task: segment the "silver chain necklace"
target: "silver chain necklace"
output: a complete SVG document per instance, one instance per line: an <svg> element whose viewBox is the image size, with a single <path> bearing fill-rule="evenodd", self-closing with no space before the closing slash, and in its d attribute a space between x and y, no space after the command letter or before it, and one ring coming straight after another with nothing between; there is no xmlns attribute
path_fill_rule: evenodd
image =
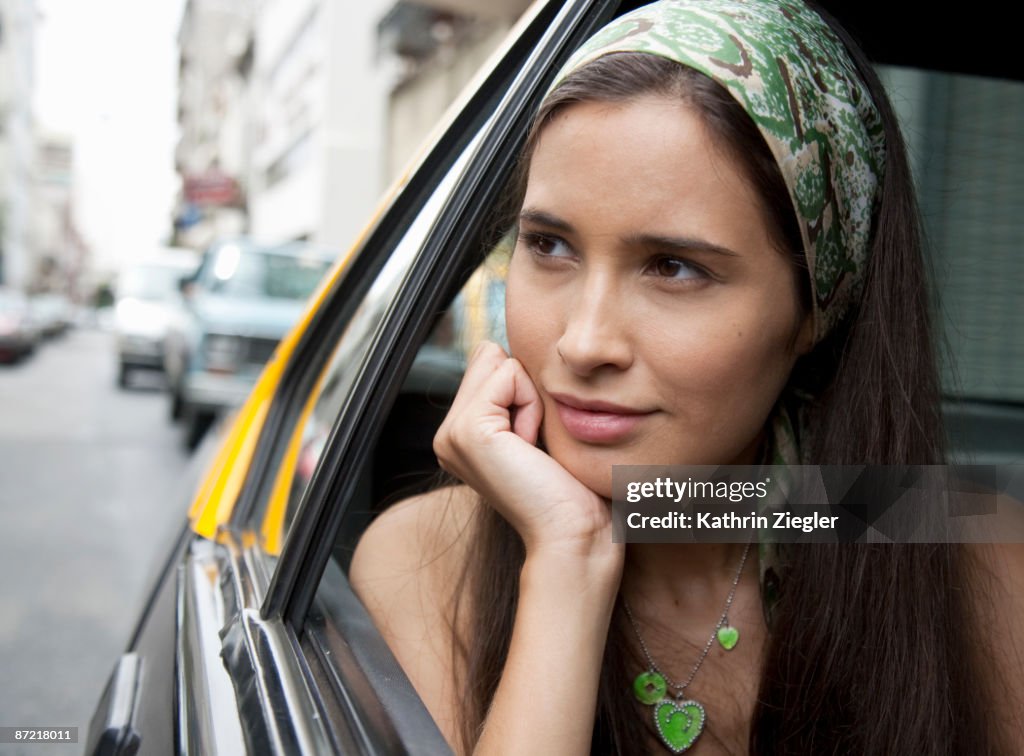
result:
<svg viewBox="0 0 1024 756"><path fill-rule="evenodd" d="M739 638L738 630L729 624L728 616L751 546L749 542L744 550L729 591L722 614L684 683L675 683L658 667L643 638L636 620L627 601L623 597L623 606L649 666L647 671L642 673L635 679L633 687L634 695L641 704L653 706L655 727L662 741L669 750L676 754L684 752L694 744L704 728L706 715L703 705L693 699L683 700L686 689L691 683L708 655L716 639L726 651L733 650Z"/></svg>

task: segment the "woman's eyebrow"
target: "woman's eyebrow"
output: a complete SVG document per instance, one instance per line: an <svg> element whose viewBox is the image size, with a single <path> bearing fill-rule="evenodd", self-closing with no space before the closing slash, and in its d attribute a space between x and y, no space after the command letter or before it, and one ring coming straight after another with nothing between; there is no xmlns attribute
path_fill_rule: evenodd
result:
<svg viewBox="0 0 1024 756"><path fill-rule="evenodd" d="M726 247L721 246L700 238L690 237L669 236L657 234L632 234L622 239L627 245L638 246L658 249L664 251L690 252L705 251L732 257L741 257L738 253Z"/></svg>
<svg viewBox="0 0 1024 756"><path fill-rule="evenodd" d="M568 222L549 213L540 210L529 208L524 208L520 213L519 218L521 222L526 222L544 226L562 231L568 233L574 232L574 228Z"/></svg>
<svg viewBox="0 0 1024 756"><path fill-rule="evenodd" d="M622 241L629 246L657 249L667 253L677 252L679 253L704 251L731 257L741 257L738 253L728 248L697 237L675 236L656 234L636 233L624 237ZM533 208L524 208L519 215L520 222L525 222L561 231L568 234L576 233L574 227L568 222L548 212Z"/></svg>

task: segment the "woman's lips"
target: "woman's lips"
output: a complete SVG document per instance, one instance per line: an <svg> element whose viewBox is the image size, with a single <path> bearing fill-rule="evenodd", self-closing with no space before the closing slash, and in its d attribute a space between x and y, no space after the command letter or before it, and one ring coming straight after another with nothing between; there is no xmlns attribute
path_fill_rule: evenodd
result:
<svg viewBox="0 0 1024 756"><path fill-rule="evenodd" d="M653 413L607 402L589 401L562 394L550 394L555 403L562 425L571 436L579 441L598 444L609 444L623 440L647 417Z"/></svg>

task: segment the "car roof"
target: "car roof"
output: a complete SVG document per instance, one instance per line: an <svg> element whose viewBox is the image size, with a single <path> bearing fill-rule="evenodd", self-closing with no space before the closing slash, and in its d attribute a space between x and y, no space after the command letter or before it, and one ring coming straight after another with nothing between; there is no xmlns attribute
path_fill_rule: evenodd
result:
<svg viewBox="0 0 1024 756"><path fill-rule="evenodd" d="M822 0L816 5L835 17L859 44L870 59L877 64L882 64L1006 79L1024 79L1024 70L1010 36L1018 34L1015 25L994 23L991 12L944 12L930 6L903 5L897 14L891 2ZM979 54L979 42L983 42L984 54Z"/></svg>

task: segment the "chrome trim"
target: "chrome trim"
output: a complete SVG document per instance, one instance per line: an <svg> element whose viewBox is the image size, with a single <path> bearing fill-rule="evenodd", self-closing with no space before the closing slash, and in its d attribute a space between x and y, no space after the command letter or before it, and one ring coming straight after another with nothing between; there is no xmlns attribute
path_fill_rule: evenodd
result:
<svg viewBox="0 0 1024 756"><path fill-rule="evenodd" d="M300 648L280 619L264 620L259 613L259 600L266 588L266 577L252 548L241 550L227 532L220 532L216 542L196 538L189 544L177 574L178 633L176 670L179 748L182 753L199 755L259 753L292 754L318 754L334 752L333 743L316 705L316 692L307 684Z"/></svg>
<svg viewBox="0 0 1024 756"><path fill-rule="evenodd" d="M125 754L136 752L142 740L139 730L139 695L143 673L143 664L139 655L133 651L122 655L114 667L89 726L86 739L85 756L97 756L110 753Z"/></svg>
<svg viewBox="0 0 1024 756"><path fill-rule="evenodd" d="M246 740L243 734L234 686L221 657L222 650L220 632L224 625L224 597L221 588L221 570L216 554L218 546L211 542L196 538L187 548L185 559L178 569L177 687L179 743L180 752L188 754L242 754L246 752Z"/></svg>
<svg viewBox="0 0 1024 756"><path fill-rule="evenodd" d="M222 575L233 582L232 588L225 587L225 594L231 591L241 599L239 612L232 617L222 631L223 643L222 656L234 683L241 716L252 746L258 752L323 754L335 751L315 701L318 694L310 688L300 660L301 650L280 618L265 619L260 615L258 596L265 595L265 581L254 547L241 549L228 537L220 555L231 560Z"/></svg>
<svg viewBox="0 0 1024 756"><path fill-rule="evenodd" d="M252 533L252 544L244 549L242 557L245 562L253 593L253 599L252 606L261 606L267 594L275 565L276 559L267 554L261 547L258 534Z"/></svg>

